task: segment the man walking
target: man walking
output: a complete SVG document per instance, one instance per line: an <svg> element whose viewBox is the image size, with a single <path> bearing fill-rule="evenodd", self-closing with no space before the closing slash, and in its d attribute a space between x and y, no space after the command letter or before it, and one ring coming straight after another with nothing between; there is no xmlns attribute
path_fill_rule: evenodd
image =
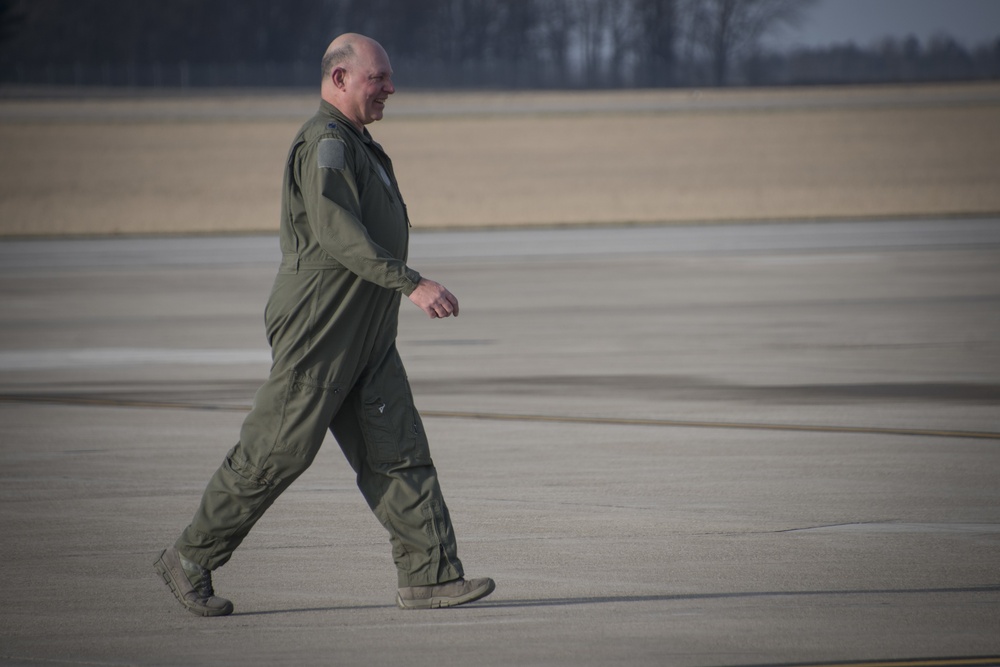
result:
<svg viewBox="0 0 1000 667"><path fill-rule="evenodd" d="M398 576L397 604L405 609L455 606L484 597L496 588L491 578L465 580L452 527L425 436L395 344L399 304L403 294L434 319L459 315L458 299L442 285L424 278L406 264L410 222L388 157L364 127L382 118L386 102L394 90L388 55L377 42L361 35L345 34L332 41L323 58L320 110L294 138L285 166L280 237L282 260L265 312L267 338L272 349L272 369L242 427L239 439L209 482L191 524L154 565L183 607L200 616L222 616L233 612L232 602L214 594L210 572L226 563L266 509L311 464L329 428L357 475L357 484L374 514L388 531Z"/></svg>

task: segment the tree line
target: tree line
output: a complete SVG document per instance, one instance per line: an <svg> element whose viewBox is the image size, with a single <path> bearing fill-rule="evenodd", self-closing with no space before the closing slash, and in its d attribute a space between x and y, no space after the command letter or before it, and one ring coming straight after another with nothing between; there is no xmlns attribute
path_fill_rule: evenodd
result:
<svg viewBox="0 0 1000 667"><path fill-rule="evenodd" d="M0 0L0 82L65 85L154 86L312 86L317 83L320 56L332 37L347 31L362 32L379 40L389 52L399 81L412 87L590 88L757 85L991 78L1000 77L1000 41L970 50L943 35L925 44L912 38L865 47L850 45L775 53L762 48L763 40L773 31L794 29L807 15L814 0L279 0Z"/></svg>

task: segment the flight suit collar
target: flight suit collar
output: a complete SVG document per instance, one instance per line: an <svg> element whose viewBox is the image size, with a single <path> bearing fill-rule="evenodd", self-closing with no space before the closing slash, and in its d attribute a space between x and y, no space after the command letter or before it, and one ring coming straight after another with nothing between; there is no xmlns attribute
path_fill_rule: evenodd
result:
<svg viewBox="0 0 1000 667"><path fill-rule="evenodd" d="M321 100L320 108L320 112L337 120L341 126L345 128L362 140L365 144L376 144L366 128L360 131L347 118L339 109L325 100Z"/></svg>

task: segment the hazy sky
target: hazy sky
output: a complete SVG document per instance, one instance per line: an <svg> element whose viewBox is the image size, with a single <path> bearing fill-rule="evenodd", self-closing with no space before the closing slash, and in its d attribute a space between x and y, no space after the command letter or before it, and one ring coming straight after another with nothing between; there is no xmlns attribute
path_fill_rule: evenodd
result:
<svg viewBox="0 0 1000 667"><path fill-rule="evenodd" d="M767 40L767 44L781 48L799 45L818 46L853 41L860 46L866 46L885 36L904 37L912 33L922 40L944 31L967 46L973 46L1000 37L1000 0L820 0L808 11L799 29L787 29Z"/></svg>

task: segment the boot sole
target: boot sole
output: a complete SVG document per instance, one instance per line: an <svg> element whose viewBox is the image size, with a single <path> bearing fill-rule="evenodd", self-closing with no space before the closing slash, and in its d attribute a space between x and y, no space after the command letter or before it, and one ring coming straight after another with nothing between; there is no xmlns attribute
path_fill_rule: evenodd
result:
<svg viewBox="0 0 1000 667"><path fill-rule="evenodd" d="M158 558L154 563L154 567L175 597L187 611L199 616L206 617L223 616L231 614L233 610L232 605L222 609L217 610L200 607L191 606L183 597L178 590L173 578L169 573L169 570L163 561L163 556L167 550L163 550Z"/></svg>
<svg viewBox="0 0 1000 667"><path fill-rule="evenodd" d="M447 608L456 606L475 601L487 596L495 590L495 582L491 579L488 583L481 587L470 592L464 596L452 597L433 597L425 599L413 600L404 600L398 592L397 594L397 605L403 610Z"/></svg>

